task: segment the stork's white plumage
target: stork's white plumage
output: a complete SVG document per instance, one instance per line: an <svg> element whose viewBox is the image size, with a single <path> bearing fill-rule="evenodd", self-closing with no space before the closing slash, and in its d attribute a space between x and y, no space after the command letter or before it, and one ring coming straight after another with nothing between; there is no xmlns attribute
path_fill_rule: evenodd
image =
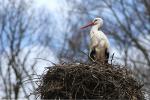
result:
<svg viewBox="0 0 150 100"><path fill-rule="evenodd" d="M103 20L100 18L95 18L92 22L85 26L81 27L81 29L85 28L89 26L92 26L90 33L90 49L89 56L92 60L96 61L94 60L98 61L108 63L109 53L109 42L107 36L102 32L100 28L101 28L103 24Z"/></svg>

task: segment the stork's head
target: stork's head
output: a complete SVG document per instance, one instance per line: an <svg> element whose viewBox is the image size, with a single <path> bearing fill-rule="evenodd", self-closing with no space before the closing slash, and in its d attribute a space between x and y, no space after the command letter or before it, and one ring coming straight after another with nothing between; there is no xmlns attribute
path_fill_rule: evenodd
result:
<svg viewBox="0 0 150 100"><path fill-rule="evenodd" d="M83 29L90 26L94 26L98 28L100 28L103 24L103 19L99 18L95 18L93 21L86 25L80 28Z"/></svg>

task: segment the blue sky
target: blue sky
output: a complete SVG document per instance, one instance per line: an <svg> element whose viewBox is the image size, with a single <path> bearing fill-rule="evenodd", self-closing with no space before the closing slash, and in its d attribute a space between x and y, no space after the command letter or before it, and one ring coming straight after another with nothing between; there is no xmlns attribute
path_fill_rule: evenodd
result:
<svg viewBox="0 0 150 100"><path fill-rule="evenodd" d="M61 4L62 3L57 3L61 1L62 0L35 0L35 1L37 5L35 6L41 7L45 7L52 11L54 11L54 12L58 10Z"/></svg>
<svg viewBox="0 0 150 100"><path fill-rule="evenodd" d="M47 8L47 9L55 14L55 13L59 13L61 9L60 8L62 7L67 9L67 4L66 6L65 0L34 0L36 4L37 7L43 7Z"/></svg>

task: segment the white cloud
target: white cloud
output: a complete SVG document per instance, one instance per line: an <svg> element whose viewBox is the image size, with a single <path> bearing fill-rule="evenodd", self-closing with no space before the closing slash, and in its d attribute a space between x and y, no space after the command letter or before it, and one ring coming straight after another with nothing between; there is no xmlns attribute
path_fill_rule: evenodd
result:
<svg viewBox="0 0 150 100"><path fill-rule="evenodd" d="M62 7L62 1L64 0L35 0L36 6L39 7L43 7L47 8L52 11L54 12L58 10L60 7L61 5Z"/></svg>

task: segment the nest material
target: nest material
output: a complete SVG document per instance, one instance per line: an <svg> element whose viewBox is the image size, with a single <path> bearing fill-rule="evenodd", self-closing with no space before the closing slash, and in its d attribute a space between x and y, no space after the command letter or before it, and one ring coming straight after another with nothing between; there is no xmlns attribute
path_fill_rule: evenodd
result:
<svg viewBox="0 0 150 100"><path fill-rule="evenodd" d="M103 99L108 100L110 99L115 100L113 99L126 100L142 100L144 99L143 94L141 91L142 86L138 81L133 78L132 73L125 68L123 67L107 64L99 64L93 63L95 64L88 64L75 63L71 64L65 64L57 65L48 69L47 73L43 76L41 85L39 86L37 90L41 97L41 99Z"/></svg>

